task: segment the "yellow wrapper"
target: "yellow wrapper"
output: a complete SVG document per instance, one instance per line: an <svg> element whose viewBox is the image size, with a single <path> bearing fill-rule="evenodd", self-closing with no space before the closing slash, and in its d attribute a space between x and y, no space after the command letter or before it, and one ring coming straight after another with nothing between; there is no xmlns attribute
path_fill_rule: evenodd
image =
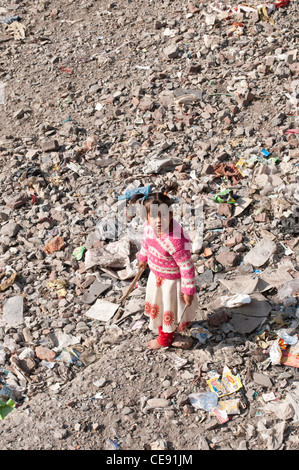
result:
<svg viewBox="0 0 299 470"><path fill-rule="evenodd" d="M218 397L229 395L235 392L241 388L242 384L239 376L234 376L226 365L223 370L223 374L221 379L215 377L211 379L207 380L210 390L217 393Z"/></svg>

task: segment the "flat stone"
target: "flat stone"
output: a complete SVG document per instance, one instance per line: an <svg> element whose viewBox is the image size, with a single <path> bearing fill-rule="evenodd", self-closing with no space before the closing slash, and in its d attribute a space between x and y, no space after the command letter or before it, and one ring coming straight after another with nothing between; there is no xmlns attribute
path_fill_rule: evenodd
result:
<svg viewBox="0 0 299 470"><path fill-rule="evenodd" d="M261 373L254 372L253 377L254 382L267 388L272 386L272 382L269 376Z"/></svg>
<svg viewBox="0 0 299 470"><path fill-rule="evenodd" d="M84 293L82 297L82 301L87 304L91 304L94 303L99 296L108 289L110 288L110 285L105 284L100 282L96 280L93 283L89 288L87 292Z"/></svg>
<svg viewBox="0 0 299 470"><path fill-rule="evenodd" d="M118 309L119 305L111 302L99 299L97 299L96 302L92 306L85 314L87 317L102 321L109 321L113 316Z"/></svg>
<svg viewBox="0 0 299 470"><path fill-rule="evenodd" d="M247 276L239 276L233 279L227 280L229 279L221 279L220 277L219 282L227 289L228 289L231 294L250 294L256 291L257 289L258 284L259 280L258 277L254 277L249 275Z"/></svg>
<svg viewBox="0 0 299 470"><path fill-rule="evenodd" d="M4 305L3 310L3 320L9 324L11 326L17 326L23 323L23 306L24 300L23 296L16 296L9 298Z"/></svg>
<svg viewBox="0 0 299 470"><path fill-rule="evenodd" d="M258 242L257 244L250 252L245 255L243 260L245 264L250 264L256 267L262 266L268 261L272 254L274 254L276 250L276 243L269 238L265 238Z"/></svg>
<svg viewBox="0 0 299 470"><path fill-rule="evenodd" d="M262 324L267 317L271 310L271 306L263 295L259 293L254 293L250 295L252 301L248 304L245 304L239 307L236 307L231 310L232 315L231 322L236 332L244 334L246 333L250 333Z"/></svg>

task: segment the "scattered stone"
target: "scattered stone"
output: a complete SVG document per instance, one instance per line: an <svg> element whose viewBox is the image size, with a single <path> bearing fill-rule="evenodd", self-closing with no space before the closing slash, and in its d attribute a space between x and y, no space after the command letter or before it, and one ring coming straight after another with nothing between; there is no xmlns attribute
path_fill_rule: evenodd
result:
<svg viewBox="0 0 299 470"><path fill-rule="evenodd" d="M10 208L14 210L26 205L29 199L26 193L21 193L14 196L12 196L7 199L6 200L6 205Z"/></svg>
<svg viewBox="0 0 299 470"><path fill-rule="evenodd" d="M48 361L50 362L54 360L56 356L56 353L48 348L40 346L39 346L35 348L35 351L36 357L42 360Z"/></svg>
<svg viewBox="0 0 299 470"><path fill-rule="evenodd" d="M193 344L193 340L192 337L185 335L177 334L177 332L174 336L173 342L172 343L172 347L184 349L189 349L191 348Z"/></svg>
<svg viewBox="0 0 299 470"><path fill-rule="evenodd" d="M2 292L4 291L14 284L18 276L18 274L16 273L14 273L6 279L4 281L0 283L0 292Z"/></svg>
<svg viewBox="0 0 299 470"><path fill-rule="evenodd" d="M22 108L20 109L18 109L14 114L14 119L22 119L24 117L25 113L24 109Z"/></svg>
<svg viewBox="0 0 299 470"><path fill-rule="evenodd" d="M229 316L226 311L222 310L214 313L209 316L208 319L209 326L213 327L217 326L221 323L226 322L229 320Z"/></svg>
<svg viewBox="0 0 299 470"><path fill-rule="evenodd" d="M218 206L217 211L218 215L226 217L231 217L233 208L230 204L222 203L221 202Z"/></svg>
<svg viewBox="0 0 299 470"><path fill-rule="evenodd" d="M198 445L198 450L202 450L206 451L211 449L210 448L206 438L202 436L199 436Z"/></svg>
<svg viewBox="0 0 299 470"><path fill-rule="evenodd" d="M12 222L10 222L8 223L2 227L1 231L1 235L4 236L8 236L6 237L12 238L16 236L21 228L19 224Z"/></svg>
<svg viewBox="0 0 299 470"><path fill-rule="evenodd" d="M147 401L147 409L150 410L161 408L165 408L169 406L170 406L171 403L170 400L162 398L152 398Z"/></svg>
<svg viewBox="0 0 299 470"><path fill-rule="evenodd" d="M66 245L63 237L57 236L59 237L55 237L52 241L45 245L44 250L45 253L49 255L55 253L53 252L59 251L65 248Z"/></svg>
<svg viewBox="0 0 299 470"><path fill-rule="evenodd" d="M167 399L171 398L177 394L178 393L178 389L176 387L172 386L173 387L170 387L166 390L163 392L163 398Z"/></svg>
<svg viewBox="0 0 299 470"><path fill-rule="evenodd" d="M57 140L47 140L42 143L42 150L45 152L58 151L59 149L59 145Z"/></svg>
<svg viewBox="0 0 299 470"><path fill-rule="evenodd" d="M222 266L227 267L232 267L237 265L238 261L238 256L237 254L230 251L221 251L216 257L216 261L218 261Z"/></svg>
<svg viewBox="0 0 299 470"><path fill-rule="evenodd" d="M163 51L166 57L170 59L172 59L177 58L179 54L179 50L177 46L178 45L172 44L174 45L167 46Z"/></svg>

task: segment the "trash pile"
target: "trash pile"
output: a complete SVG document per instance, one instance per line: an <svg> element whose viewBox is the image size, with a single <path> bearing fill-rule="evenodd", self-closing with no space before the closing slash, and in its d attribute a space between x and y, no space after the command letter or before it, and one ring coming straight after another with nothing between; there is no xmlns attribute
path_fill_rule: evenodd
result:
<svg viewBox="0 0 299 470"><path fill-rule="evenodd" d="M72 2L72 9L59 0L34 5L13 4L0 7L0 184L0 425L1 449L147 449L158 450L229 449L298 449L299 391L298 387L299 281L299 163L297 2L286 0L264 4L254 0L250 4L198 1L183 3L176 0L138 2ZM127 203L132 195L161 189L176 184L173 212L191 238L199 307L196 319L186 331L177 333L172 347L153 352L144 347L151 336L143 309L148 270L138 277L137 256L142 240L144 220L140 211Z"/></svg>

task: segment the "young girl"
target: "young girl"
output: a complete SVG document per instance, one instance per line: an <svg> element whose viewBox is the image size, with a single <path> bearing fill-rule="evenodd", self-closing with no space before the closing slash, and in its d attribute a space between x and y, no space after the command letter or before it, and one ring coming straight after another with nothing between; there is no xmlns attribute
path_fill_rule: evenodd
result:
<svg viewBox="0 0 299 470"><path fill-rule="evenodd" d="M131 199L130 205L138 201L145 207L147 222L145 227L142 245L139 255L139 268L149 266L150 270L146 291L145 312L150 317L149 328L159 334L157 338L146 344L149 349L157 349L167 346L171 346L175 330L179 325L179 330L185 329L194 317L197 304L195 281L195 273L190 251L190 240L181 227L173 218L171 207L172 201L166 193L156 192L148 195L138 194Z"/></svg>

